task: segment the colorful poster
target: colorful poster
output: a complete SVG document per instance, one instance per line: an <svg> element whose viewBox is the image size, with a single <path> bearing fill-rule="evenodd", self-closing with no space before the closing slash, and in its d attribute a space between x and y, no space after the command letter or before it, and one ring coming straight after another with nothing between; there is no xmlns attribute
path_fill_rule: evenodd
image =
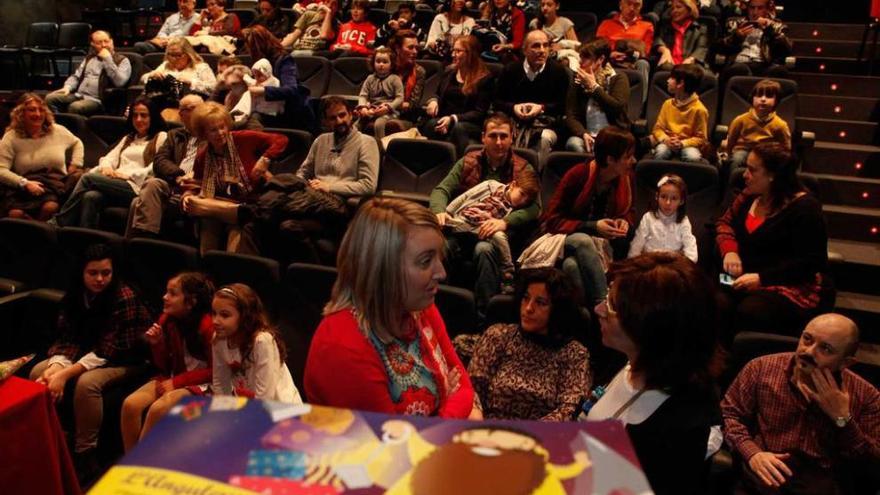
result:
<svg viewBox="0 0 880 495"><path fill-rule="evenodd" d="M188 398L172 410L129 455L103 477L90 494L226 494L257 493L272 495L388 494L393 495L476 494L554 495L558 494L635 495L652 494L621 423L614 421L578 423L548 423L525 421L474 421L387 415L308 405L300 406L224 397Z"/></svg>

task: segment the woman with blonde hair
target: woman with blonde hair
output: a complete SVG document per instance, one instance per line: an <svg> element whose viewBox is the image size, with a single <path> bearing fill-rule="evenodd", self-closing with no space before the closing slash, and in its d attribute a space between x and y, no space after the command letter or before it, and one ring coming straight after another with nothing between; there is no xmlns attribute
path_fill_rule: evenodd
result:
<svg viewBox="0 0 880 495"><path fill-rule="evenodd" d="M166 47L164 61L155 69L144 74L141 79L141 83L145 84L152 79L164 79L169 76L189 87L189 91L210 95L216 84L216 77L209 65L195 51L191 44L184 37L175 37L170 40Z"/></svg>
<svg viewBox="0 0 880 495"><path fill-rule="evenodd" d="M237 251L239 247L240 233L238 226L237 210L239 205L254 198L256 189L271 176L269 168L272 159L279 157L285 150L288 140L282 135L249 130L231 131L232 119L225 107L217 102L208 102L196 108L191 118L192 134L206 144L200 148L195 159L193 171L193 182L198 186L184 193L181 204L183 211L189 215L198 218L201 253L217 248ZM221 242L221 236L226 236L226 242Z"/></svg>
<svg viewBox="0 0 880 495"><path fill-rule="evenodd" d="M83 165L84 149L82 142L66 128L55 123L53 115L43 99L35 93L24 93L10 115L10 123L0 141L0 215L18 218L33 218L47 221L58 210L60 198L64 195L69 177L76 176ZM71 151L71 160L67 161L67 152Z"/></svg>
<svg viewBox="0 0 880 495"><path fill-rule="evenodd" d="M388 413L464 418L472 414L474 396L471 382L446 333L444 321L433 303L441 281L445 276L442 260L444 241L436 216L420 205L399 199L374 198L363 205L344 236L337 259L338 274L330 300L324 309L324 317L312 341L306 366L304 383L307 395L312 403L338 407Z"/></svg>

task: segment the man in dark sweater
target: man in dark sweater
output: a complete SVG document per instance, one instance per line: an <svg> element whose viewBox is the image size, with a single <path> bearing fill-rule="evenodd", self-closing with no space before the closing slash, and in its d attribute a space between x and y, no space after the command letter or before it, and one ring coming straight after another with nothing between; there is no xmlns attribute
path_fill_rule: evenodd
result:
<svg viewBox="0 0 880 495"><path fill-rule="evenodd" d="M557 131L562 124L569 81L568 75L564 68L553 61L548 61L550 50L550 39L542 30L533 30L527 34L523 47L525 60L522 64L515 62L508 65L499 77L493 108L514 117L518 137L515 144L525 147L531 146L538 151L542 164L557 140Z"/></svg>
<svg viewBox="0 0 880 495"><path fill-rule="evenodd" d="M173 193L177 192L193 178L193 168L199 141L191 132L191 116L194 110L204 102L201 96L190 94L180 99L179 112L183 127L170 130L166 140L156 153L153 162L154 177L146 180L136 198L131 203L127 228L127 237L135 237L139 236L152 237L158 236L162 222L163 215Z"/></svg>

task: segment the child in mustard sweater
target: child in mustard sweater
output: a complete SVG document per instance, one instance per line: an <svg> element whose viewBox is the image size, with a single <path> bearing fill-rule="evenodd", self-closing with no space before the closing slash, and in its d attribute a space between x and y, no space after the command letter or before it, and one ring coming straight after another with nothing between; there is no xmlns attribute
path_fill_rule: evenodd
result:
<svg viewBox="0 0 880 495"><path fill-rule="evenodd" d="M651 138L651 143L654 148L654 158L659 160L678 159L694 162L702 159L700 148L707 143L708 112L696 93L702 80L703 72L699 66L692 64L679 64L673 68L667 82L668 91L674 96L663 103L657 118Z"/></svg>
<svg viewBox="0 0 880 495"><path fill-rule="evenodd" d="M758 82L751 91L752 109L736 117L730 125L726 142L728 153L731 159L731 167L735 168L744 166L749 152L756 144L766 141L776 141L787 149L791 148L791 133L787 123L777 115L775 111L778 104L781 85L775 81L767 79Z"/></svg>

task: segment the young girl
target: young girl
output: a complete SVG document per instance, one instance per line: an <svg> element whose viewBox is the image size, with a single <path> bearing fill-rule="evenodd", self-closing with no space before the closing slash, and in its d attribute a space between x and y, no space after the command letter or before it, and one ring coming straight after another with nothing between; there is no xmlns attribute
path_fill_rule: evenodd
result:
<svg viewBox="0 0 880 495"><path fill-rule="evenodd" d="M698 252L696 240L692 232L690 223L686 215L686 208L687 186L682 178L673 174L666 174L659 180L657 193L651 203L651 210L643 216L630 247L628 257L634 257L648 252L659 251L669 251L681 253L695 263L698 258Z"/></svg>
<svg viewBox="0 0 880 495"><path fill-rule="evenodd" d="M212 318L214 330L213 355L213 393L220 395L236 395L297 404L303 403L285 363L286 349L276 330L268 322L268 318L258 295L247 285L237 283L224 286L215 293L212 305Z"/></svg>
<svg viewBox="0 0 880 495"><path fill-rule="evenodd" d="M398 116L397 111L404 99L404 88L401 78L392 72L394 61L394 53L389 48L381 47L376 50L371 58L372 74L365 79L360 92L358 105L353 113L360 118L358 125L360 130L366 130L371 124L375 129L376 137L381 140L384 136L384 122Z"/></svg>
<svg viewBox="0 0 880 495"><path fill-rule="evenodd" d="M123 404L121 419L122 437L125 451L129 451L173 405L186 395L203 395L212 381L211 350L213 331L210 309L215 286L201 273L183 272L170 279L163 297L163 312L158 321L146 331L145 338L151 346L154 365L160 370L160 375L127 397ZM148 408L146 419L141 425L142 412Z"/></svg>
<svg viewBox="0 0 880 495"><path fill-rule="evenodd" d="M751 91L752 106L749 111L738 116L731 122L727 138L727 150L732 162L731 168L744 167L749 151L757 144L764 141L776 141L787 149L791 149L791 133L787 123L778 116L775 112L782 86L776 81L766 79L758 82Z"/></svg>

